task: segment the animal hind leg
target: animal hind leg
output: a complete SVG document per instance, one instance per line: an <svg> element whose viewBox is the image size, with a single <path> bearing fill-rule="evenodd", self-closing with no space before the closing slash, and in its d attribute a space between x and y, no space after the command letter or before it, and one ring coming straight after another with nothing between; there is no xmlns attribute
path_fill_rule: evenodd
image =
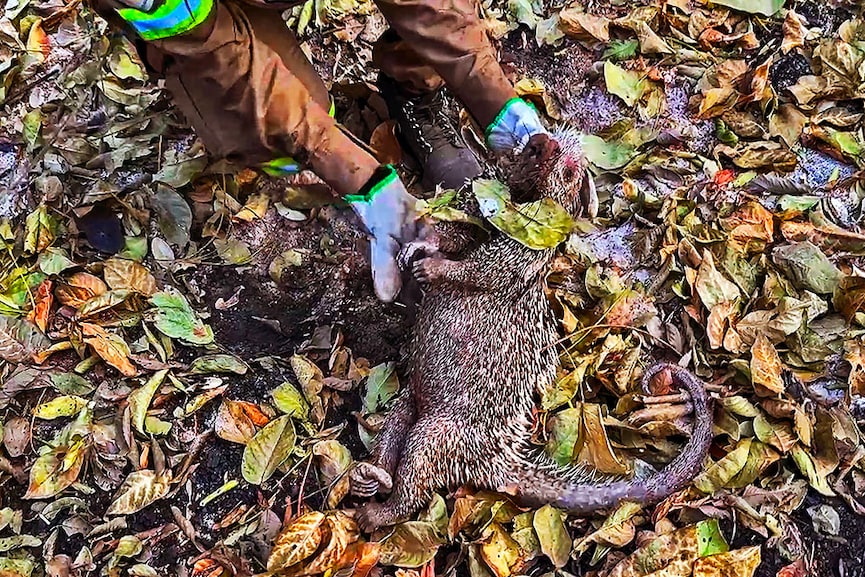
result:
<svg viewBox="0 0 865 577"><path fill-rule="evenodd" d="M401 459L396 471L393 490L388 499L384 503L370 502L362 506L357 513L357 520L362 529L369 532L380 527L394 524L405 519L425 505L431 498L434 491L445 486L449 479L446 468L454 465L452 460L446 458L447 449L441 443L455 441L456 432L431 419L421 419L412 429L406 441Z"/></svg>
<svg viewBox="0 0 865 577"><path fill-rule="evenodd" d="M396 399L375 442L370 461L357 463L350 473L351 487L352 494L359 497L370 497L379 492L387 493L392 489L392 479L401 454L406 437L416 418L416 414L411 400L410 387L404 387Z"/></svg>

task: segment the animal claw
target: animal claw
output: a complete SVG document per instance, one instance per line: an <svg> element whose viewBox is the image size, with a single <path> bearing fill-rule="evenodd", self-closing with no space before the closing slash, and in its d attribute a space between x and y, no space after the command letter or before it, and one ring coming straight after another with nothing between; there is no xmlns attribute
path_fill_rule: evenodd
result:
<svg viewBox="0 0 865 577"><path fill-rule="evenodd" d="M400 269L404 271L414 266L418 260L425 258L437 252L438 248L435 243L429 240L422 240L410 242L404 245L397 255L397 263Z"/></svg>
<svg viewBox="0 0 865 577"><path fill-rule="evenodd" d="M361 462L356 464L349 475L350 479L350 488L352 495L363 498L371 497L380 492L385 493L389 492L392 488L393 482L390 474L383 469L370 463Z"/></svg>

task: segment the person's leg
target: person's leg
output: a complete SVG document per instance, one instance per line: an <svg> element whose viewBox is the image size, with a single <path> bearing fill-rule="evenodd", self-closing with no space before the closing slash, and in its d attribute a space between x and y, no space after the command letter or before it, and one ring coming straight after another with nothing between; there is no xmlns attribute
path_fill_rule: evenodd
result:
<svg viewBox="0 0 865 577"><path fill-rule="evenodd" d="M477 0L376 0L377 5L400 38L412 49L419 59L433 69L447 84L481 126L485 127L493 123L505 104L516 96L513 86L504 74L483 23L478 15ZM385 72L399 80L400 74L411 74L417 67L417 61L408 58L405 69L401 69L398 62L393 62Z"/></svg>
<svg viewBox="0 0 865 577"><path fill-rule="evenodd" d="M380 70L378 85L387 104L391 116L397 123L398 133L403 143L419 162L423 171L423 185L430 189L440 184L445 188L457 188L480 175L482 170L479 161L463 140L446 108L442 92L445 83L432 67L421 58L408 43L401 39L395 31L390 29L381 36L374 46L373 61Z"/></svg>

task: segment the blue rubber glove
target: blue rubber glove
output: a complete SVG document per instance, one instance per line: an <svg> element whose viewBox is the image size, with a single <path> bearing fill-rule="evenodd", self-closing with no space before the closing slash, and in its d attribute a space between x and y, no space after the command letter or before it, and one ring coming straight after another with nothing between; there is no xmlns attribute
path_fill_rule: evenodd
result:
<svg viewBox="0 0 865 577"><path fill-rule="evenodd" d="M505 105L499 113L494 121L486 130L486 140L491 149L497 153L521 152L529 140L533 135L547 132L541 121L535 108L520 98L512 98Z"/></svg>
<svg viewBox="0 0 865 577"><path fill-rule="evenodd" d="M397 297L402 285L401 274L396 258L402 246L415 240L418 234L417 213L417 199L408 192L393 167L388 165L379 169L365 186L358 194L345 197L345 199L356 213L371 236L371 267L374 286L377 297L384 302L391 302Z"/></svg>

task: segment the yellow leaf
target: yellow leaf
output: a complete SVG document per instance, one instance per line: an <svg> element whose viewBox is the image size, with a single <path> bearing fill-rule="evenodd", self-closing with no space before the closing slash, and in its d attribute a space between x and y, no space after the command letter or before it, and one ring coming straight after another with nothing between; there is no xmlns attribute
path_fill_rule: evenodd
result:
<svg viewBox="0 0 865 577"><path fill-rule="evenodd" d="M757 337L751 349L752 356L750 366L752 381L758 394L765 393L761 388L767 390L772 394L777 394L783 392L785 388L782 378L782 366L780 358L774 346L762 331Z"/></svg>
<svg viewBox="0 0 865 577"><path fill-rule="evenodd" d="M128 397L128 401L132 418L132 424L141 434L146 434L145 423L147 415L147 411L154 395L164 380L168 372L167 368L154 373L146 383L141 387L132 392Z"/></svg>
<svg viewBox="0 0 865 577"><path fill-rule="evenodd" d="M214 425L215 433L222 439L244 445L248 443L253 437L256 431L255 426L250 418L243 409L241 402L224 399L217 413Z"/></svg>
<svg viewBox="0 0 865 577"><path fill-rule="evenodd" d="M693 565L693 577L752 577L761 561L761 547L758 545L730 551L698 559Z"/></svg>
<svg viewBox="0 0 865 577"><path fill-rule="evenodd" d="M251 195L247 202L233 218L235 221L245 221L249 222L262 219L266 214L269 204L270 199L268 195L264 193Z"/></svg>
<svg viewBox="0 0 865 577"><path fill-rule="evenodd" d="M33 411L34 416L41 419L50 420L61 417L67 417L76 415L81 409L87 405L88 401L81 397L70 395L64 395L38 405Z"/></svg>
<svg viewBox="0 0 865 577"><path fill-rule="evenodd" d="M497 577L507 577L512 575L520 560L521 554L518 543L497 523L491 523L485 530L483 534L483 543L480 548L481 554L484 560Z"/></svg>
<svg viewBox="0 0 865 577"><path fill-rule="evenodd" d="M329 529L325 523L325 515L316 511L312 511L296 519L281 531L276 540L267 562L267 570L272 573L284 570L308 558L318 550L324 538L329 537Z"/></svg>
<svg viewBox="0 0 865 577"><path fill-rule="evenodd" d="M160 475L151 470L139 470L131 473L122 484L115 499L107 510L107 515L127 515L141 510L168 494L172 477L171 471L167 470Z"/></svg>
<svg viewBox="0 0 865 577"><path fill-rule="evenodd" d="M75 482L85 461L87 445L84 439L79 438L68 447L58 447L40 456L33 465L30 471L30 480L27 492L24 496L25 499L43 499L52 497L65 489Z"/></svg>
<svg viewBox="0 0 865 577"><path fill-rule="evenodd" d="M552 562L555 567L562 568L568 561L573 542L564 524L564 514L550 505L546 505L535 512L533 519L533 525L543 552Z"/></svg>

